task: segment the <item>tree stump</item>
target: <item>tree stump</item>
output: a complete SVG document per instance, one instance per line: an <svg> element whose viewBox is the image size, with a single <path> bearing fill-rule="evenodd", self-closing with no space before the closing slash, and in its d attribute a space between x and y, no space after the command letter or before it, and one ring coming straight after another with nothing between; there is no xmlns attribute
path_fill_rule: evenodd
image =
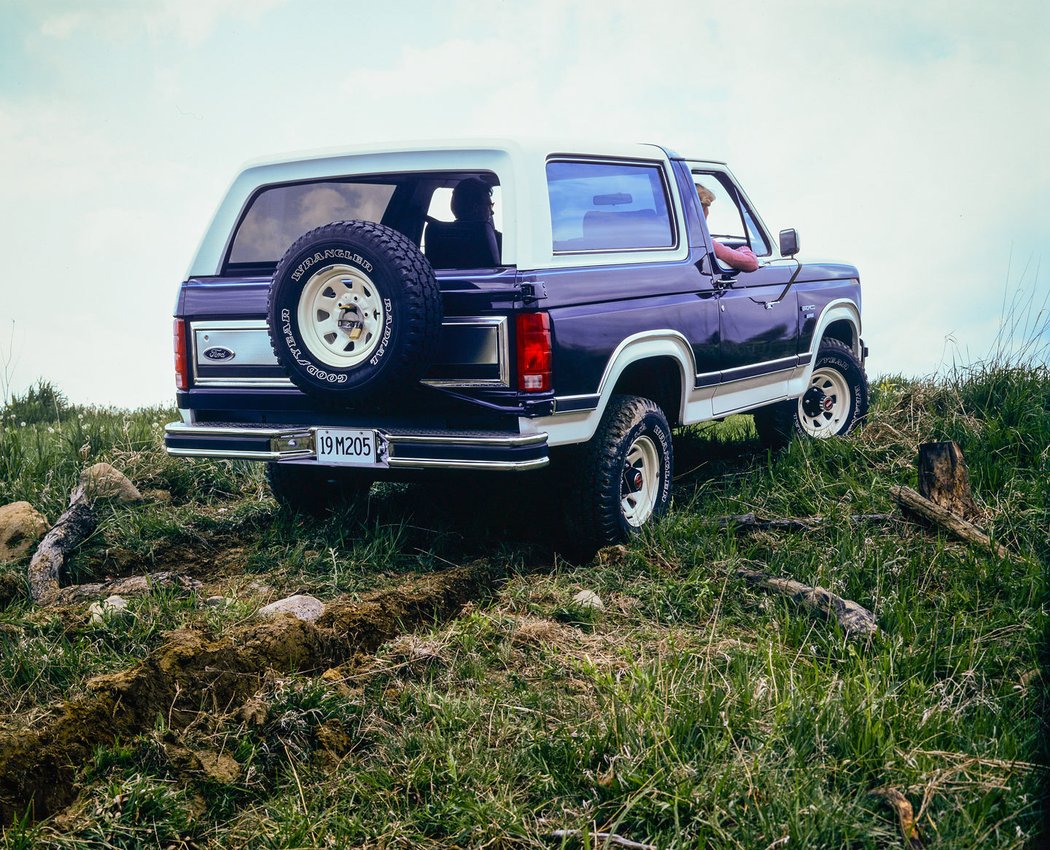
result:
<svg viewBox="0 0 1050 850"><path fill-rule="evenodd" d="M964 519L971 520L981 514L972 496L966 463L960 448L954 441L920 443L918 459L918 471L919 493L931 502Z"/></svg>

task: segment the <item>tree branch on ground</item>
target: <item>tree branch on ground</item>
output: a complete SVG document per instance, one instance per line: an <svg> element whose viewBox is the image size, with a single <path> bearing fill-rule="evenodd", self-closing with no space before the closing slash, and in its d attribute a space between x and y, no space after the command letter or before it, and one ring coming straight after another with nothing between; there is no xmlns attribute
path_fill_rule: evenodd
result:
<svg viewBox="0 0 1050 850"><path fill-rule="evenodd" d="M975 526L948 510L936 504L909 487L905 486L895 486L890 489L891 496L904 508L934 524L947 530L960 539L995 552L1000 558L1011 558L1011 554L1004 546L992 542L989 537Z"/></svg>
<svg viewBox="0 0 1050 850"><path fill-rule="evenodd" d="M808 517L774 518L760 518L754 513L708 518L707 522L721 529L729 527L747 531L809 531L832 524L836 519L819 515ZM892 514L856 514L848 516L847 521L853 525L869 523L884 523L899 520L899 517Z"/></svg>
<svg viewBox="0 0 1050 850"><path fill-rule="evenodd" d="M141 500L141 494L125 476L109 464L98 463L85 470L71 494L69 506L41 541L29 564L28 571L31 599L38 604L45 605L60 601L61 588L60 583L70 556L97 527L97 518L94 507L97 500L110 499L120 502L131 502Z"/></svg>
<svg viewBox="0 0 1050 850"><path fill-rule="evenodd" d="M819 586L810 586L789 578L774 577L762 572L745 567L737 568L737 575L745 579L754 586L786 596L812 612L835 618L849 637L866 637L874 635L879 631L873 614L868 610L854 601L845 599Z"/></svg>

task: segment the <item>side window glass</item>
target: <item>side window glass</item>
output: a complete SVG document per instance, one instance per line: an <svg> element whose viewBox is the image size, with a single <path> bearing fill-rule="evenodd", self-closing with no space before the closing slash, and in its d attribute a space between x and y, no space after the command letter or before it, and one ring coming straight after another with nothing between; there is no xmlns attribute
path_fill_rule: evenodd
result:
<svg viewBox="0 0 1050 850"><path fill-rule="evenodd" d="M771 254L770 249L766 241L757 225L754 221L749 209L745 206L743 209L743 217L752 251L758 256L765 256Z"/></svg>
<svg viewBox="0 0 1050 850"><path fill-rule="evenodd" d="M234 264L275 264L293 242L305 232L333 221L357 219L380 222L394 192L394 185L376 183L320 182L273 187L263 191L254 200L235 236L228 261Z"/></svg>
<svg viewBox="0 0 1050 850"><path fill-rule="evenodd" d="M766 256L770 254L770 249L748 208L738 202L737 194L725 180L723 176L716 173L704 173L694 172L694 180L706 215L708 231L713 238L730 248L750 247L757 256Z"/></svg>
<svg viewBox="0 0 1050 850"><path fill-rule="evenodd" d="M634 250L674 247L675 233L671 220L662 169L658 166L617 163L550 161L546 165L553 236L554 252Z"/></svg>

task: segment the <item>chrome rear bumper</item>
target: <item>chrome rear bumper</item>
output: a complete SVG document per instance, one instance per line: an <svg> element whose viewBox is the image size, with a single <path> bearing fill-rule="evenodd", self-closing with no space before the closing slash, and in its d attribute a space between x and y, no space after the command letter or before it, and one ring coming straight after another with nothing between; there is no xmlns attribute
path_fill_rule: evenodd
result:
<svg viewBox="0 0 1050 850"><path fill-rule="evenodd" d="M546 434L523 435L510 433L470 431L419 431L377 428L388 448L385 469L470 469L496 471L523 471L545 467L549 462ZM167 425L165 431L165 449L171 456L262 461L316 462L315 439L317 428L312 426L274 426L240 423L191 424L174 422Z"/></svg>

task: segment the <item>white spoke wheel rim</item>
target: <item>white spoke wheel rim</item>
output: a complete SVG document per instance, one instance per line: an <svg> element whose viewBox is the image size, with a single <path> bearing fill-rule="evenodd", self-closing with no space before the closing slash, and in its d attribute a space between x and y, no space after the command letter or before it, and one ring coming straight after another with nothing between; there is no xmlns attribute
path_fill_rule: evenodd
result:
<svg viewBox="0 0 1050 850"><path fill-rule="evenodd" d="M299 298L297 314L299 329L306 347L314 357L329 366L345 369L357 366L371 356L378 345L382 335L386 314L378 289L367 275L358 269L342 264L336 264L319 270L312 275L304 286Z"/></svg>
<svg viewBox="0 0 1050 850"><path fill-rule="evenodd" d="M849 386L844 375L837 370L829 368L820 368L813 371L807 392L815 388L823 393L824 397L830 400L817 415L807 415L803 402L803 396L798 399L798 417L802 428L808 435L818 438L825 438L839 434L849 414L852 399Z"/></svg>
<svg viewBox="0 0 1050 850"><path fill-rule="evenodd" d="M621 477L621 511L627 523L633 527L641 527L652 515L657 499L660 475L660 455L655 443L649 436L640 435L631 445L626 454L623 473ZM636 473L640 476L640 486L636 489L628 488L627 475Z"/></svg>

